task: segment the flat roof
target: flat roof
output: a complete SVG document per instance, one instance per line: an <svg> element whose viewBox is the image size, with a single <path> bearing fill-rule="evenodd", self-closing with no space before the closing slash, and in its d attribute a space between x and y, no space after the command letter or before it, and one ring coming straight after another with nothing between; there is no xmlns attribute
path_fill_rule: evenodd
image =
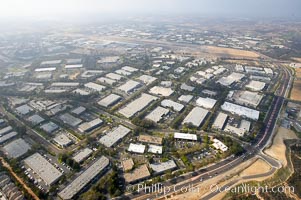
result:
<svg viewBox="0 0 301 200"><path fill-rule="evenodd" d="M72 143L72 140L68 137L67 136L65 133L61 133L57 135L52 139L56 142L56 143L63 147L63 146L67 146Z"/></svg>
<svg viewBox="0 0 301 200"><path fill-rule="evenodd" d="M259 91L263 90L266 84L263 82L252 80L251 80L247 86L246 84L246 87L254 91Z"/></svg>
<svg viewBox="0 0 301 200"><path fill-rule="evenodd" d="M149 91L150 93L163 96L167 97L168 96L172 95L174 92L175 91L170 88L163 87L159 86L156 86L152 87Z"/></svg>
<svg viewBox="0 0 301 200"><path fill-rule="evenodd" d="M128 151L136 153L142 153L140 154L144 153L146 147L145 146L145 145L140 144L136 144L130 143L128 150Z"/></svg>
<svg viewBox="0 0 301 200"><path fill-rule="evenodd" d="M51 67L47 68L37 68L36 67L35 72L47 72L54 71L58 68L54 67Z"/></svg>
<svg viewBox="0 0 301 200"><path fill-rule="evenodd" d="M174 138L177 139L192 140L197 141L197 135L195 134L181 133L175 132L174 134Z"/></svg>
<svg viewBox="0 0 301 200"><path fill-rule="evenodd" d="M129 159L122 161L123 170L126 171L130 170L134 167L134 163L132 158L129 158Z"/></svg>
<svg viewBox="0 0 301 200"><path fill-rule="evenodd" d="M8 127L5 127L1 129L0 130L0 136L1 136L11 131L12 129L12 127L10 126L6 126Z"/></svg>
<svg viewBox="0 0 301 200"><path fill-rule="evenodd" d="M191 111L185 118L182 123L183 124L187 124L191 123L193 125L197 127L199 127L206 117L209 112L208 110L198 107L194 107Z"/></svg>
<svg viewBox="0 0 301 200"><path fill-rule="evenodd" d="M191 95L181 95L178 99L178 100L183 102L188 103L193 99L193 96Z"/></svg>
<svg viewBox="0 0 301 200"><path fill-rule="evenodd" d="M53 87L75 87L79 86L79 83L77 82L55 82L50 85Z"/></svg>
<svg viewBox="0 0 301 200"><path fill-rule="evenodd" d="M83 123L80 125L79 125L78 129L82 132L88 132L92 130L93 129L94 129L103 124L103 121L101 119L97 118L93 120L92 121Z"/></svg>
<svg viewBox="0 0 301 200"><path fill-rule="evenodd" d="M82 120L79 118L77 118L68 113L66 113L61 115L60 114L59 119L63 121L63 123L67 124L73 127L75 127L79 125L81 122L82 124Z"/></svg>
<svg viewBox="0 0 301 200"><path fill-rule="evenodd" d="M162 154L163 150L163 147L162 146L154 145L150 144L149 146L148 144L148 152L151 153L158 154Z"/></svg>
<svg viewBox="0 0 301 200"><path fill-rule="evenodd" d="M73 155L73 160L77 162L78 163L82 162L83 161L89 157L92 153L93 152L90 148L86 148L84 149L83 149L74 156Z"/></svg>
<svg viewBox="0 0 301 200"><path fill-rule="evenodd" d="M20 138L9 143L3 147L3 149L6 155L10 158L17 158L23 155L30 150L31 147L30 146L27 142Z"/></svg>
<svg viewBox="0 0 301 200"><path fill-rule="evenodd" d="M157 99L157 97L144 93L143 92L141 96L130 103L126 105L127 106L123 108L118 111L121 114L128 118L132 117L134 115L138 112L142 110L149 105L149 104Z"/></svg>
<svg viewBox="0 0 301 200"><path fill-rule="evenodd" d="M147 143L158 144L162 144L163 138L155 136L145 135L139 135L138 140L138 141Z"/></svg>
<svg viewBox="0 0 301 200"><path fill-rule="evenodd" d="M106 77L117 81L121 80L121 79L125 77L122 76L114 73L109 73L105 75Z"/></svg>
<svg viewBox="0 0 301 200"><path fill-rule="evenodd" d="M102 91L105 89L106 89L106 87L102 85L91 82L87 83L84 85L85 87L95 91L101 92Z"/></svg>
<svg viewBox="0 0 301 200"><path fill-rule="evenodd" d="M213 143L214 141L213 146L217 149L222 150L224 152L228 150L228 148L224 143L217 139L213 139Z"/></svg>
<svg viewBox="0 0 301 200"><path fill-rule="evenodd" d="M52 122L47 122L49 123L44 124L41 126L39 127L42 129L46 132L49 133L51 133L60 128L59 127L59 126Z"/></svg>
<svg viewBox="0 0 301 200"><path fill-rule="evenodd" d="M24 163L34 171L46 184L50 186L51 185L57 181L62 175L62 173L58 170L41 155L38 153L36 153L28 157L24 160Z"/></svg>
<svg viewBox="0 0 301 200"><path fill-rule="evenodd" d="M125 66L121 68L121 69L131 72L133 72L140 71L136 68L128 66Z"/></svg>
<svg viewBox="0 0 301 200"><path fill-rule="evenodd" d="M172 100L166 99L165 99L161 102L161 106L171 108L176 111L180 112L184 107L185 106Z"/></svg>
<svg viewBox="0 0 301 200"><path fill-rule="evenodd" d="M24 115L25 115L31 112L32 111L34 110L26 104L21 106L20 106L16 108L16 111L21 114Z"/></svg>
<svg viewBox="0 0 301 200"><path fill-rule="evenodd" d="M158 79L155 77L154 77L147 75L142 75L137 79L143 82L144 84L148 85L155 81L156 80Z"/></svg>
<svg viewBox="0 0 301 200"><path fill-rule="evenodd" d="M28 118L26 119L29 121L34 125L36 125L42 123L45 119L40 116L41 115L35 114L32 116L31 116Z"/></svg>
<svg viewBox="0 0 301 200"><path fill-rule="evenodd" d="M58 193L59 197L65 200L67 200L71 199L78 193L89 183L102 171L109 165L109 160L107 157L103 156L100 158L95 162L88 168L82 173L66 187L60 192Z"/></svg>
<svg viewBox="0 0 301 200"><path fill-rule="evenodd" d="M246 117L254 120L258 120L260 112L256 110L252 109L242 106L227 102L226 102L221 106L221 110L222 109L229 112L233 114L236 114L240 116L244 116Z"/></svg>
<svg viewBox="0 0 301 200"><path fill-rule="evenodd" d="M220 112L216 118L212 126L212 128L213 128L217 129L222 130L228 117L228 115L224 113Z"/></svg>
<svg viewBox="0 0 301 200"><path fill-rule="evenodd" d="M141 84L139 82L131 80L128 80L127 82L119 87L117 88L120 90L126 92L124 93L129 93L133 91L135 89L141 86Z"/></svg>
<svg viewBox="0 0 301 200"><path fill-rule="evenodd" d="M113 105L120 101L123 98L120 96L115 94L111 94L107 96L99 101L98 100L98 104L104 107L108 107Z"/></svg>
<svg viewBox="0 0 301 200"><path fill-rule="evenodd" d="M131 183L137 181L150 177L151 174L150 173L148 169L146 164L142 165L138 167L133 171L129 173L125 173L124 176L124 178L127 183Z"/></svg>
<svg viewBox="0 0 301 200"><path fill-rule="evenodd" d="M105 84L114 85L112 84L116 83L116 80L111 79L106 77L101 77L97 79L97 81Z"/></svg>
<svg viewBox="0 0 301 200"><path fill-rule="evenodd" d="M86 108L82 106L78 106L80 107L77 107L70 112L77 115L79 115L86 111Z"/></svg>
<svg viewBox="0 0 301 200"><path fill-rule="evenodd" d="M41 65L56 65L61 63L63 61L61 60L50 60L46 61L41 62L40 66Z"/></svg>
<svg viewBox="0 0 301 200"><path fill-rule="evenodd" d="M165 108L159 106L157 107L144 118L151 120L155 122L159 122L162 118L163 116L168 114L169 112L169 110Z"/></svg>
<svg viewBox="0 0 301 200"><path fill-rule="evenodd" d="M67 64L66 66L65 64L65 69L71 69L82 68L83 66L83 64Z"/></svg>
<svg viewBox="0 0 301 200"><path fill-rule="evenodd" d="M18 134L17 132L13 131L14 132L10 132L6 134L1 136L0 139L0 144L1 144L14 137Z"/></svg>
<svg viewBox="0 0 301 200"><path fill-rule="evenodd" d="M114 72L120 75L128 76L131 75L131 72L121 69L119 69Z"/></svg>
<svg viewBox="0 0 301 200"><path fill-rule="evenodd" d="M101 138L100 138L99 142L107 147L111 147L112 146L117 142L128 134L131 130L128 128L121 125L119 125L119 126L111 131Z"/></svg>
<svg viewBox="0 0 301 200"><path fill-rule="evenodd" d="M159 163L150 164L150 168L156 173L160 173L164 172L168 170L171 170L177 167L176 162L175 164L174 160L170 160L165 162Z"/></svg>
<svg viewBox="0 0 301 200"><path fill-rule="evenodd" d="M197 105L208 109L212 109L216 103L217 101L217 100L210 98L206 97L206 98L199 97L196 101L196 103Z"/></svg>

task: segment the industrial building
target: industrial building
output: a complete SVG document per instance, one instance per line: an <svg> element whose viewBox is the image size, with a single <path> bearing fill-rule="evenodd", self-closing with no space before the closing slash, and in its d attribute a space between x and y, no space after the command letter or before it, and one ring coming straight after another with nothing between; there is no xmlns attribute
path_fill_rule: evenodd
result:
<svg viewBox="0 0 301 200"><path fill-rule="evenodd" d="M132 73L128 71L121 69L117 70L116 69L115 73L121 75L126 76L130 76Z"/></svg>
<svg viewBox="0 0 301 200"><path fill-rule="evenodd" d="M124 174L124 178L127 183L133 183L147 179L151 175L148 169L146 164L145 164L143 165L142 165L136 168L134 171L127 173Z"/></svg>
<svg viewBox="0 0 301 200"><path fill-rule="evenodd" d="M184 106L184 105L181 104L174 101L168 99L164 99L161 103L161 106L171 108L176 111L179 112L183 110Z"/></svg>
<svg viewBox="0 0 301 200"><path fill-rule="evenodd" d="M156 79L157 81L157 78L147 75L142 75L137 79L143 82L144 84L148 85L155 81Z"/></svg>
<svg viewBox="0 0 301 200"><path fill-rule="evenodd" d="M216 103L217 101L217 100L206 97L206 98L199 97L196 101L196 103L197 105L208 109L212 109Z"/></svg>
<svg viewBox="0 0 301 200"><path fill-rule="evenodd" d="M0 144L2 144L7 141L13 138L18 135L18 133L14 131L12 132L7 133L4 135L0 135Z"/></svg>
<svg viewBox="0 0 301 200"><path fill-rule="evenodd" d="M117 81L106 77L102 77L97 79L98 82L106 84L111 85L115 84Z"/></svg>
<svg viewBox="0 0 301 200"><path fill-rule="evenodd" d="M80 132L84 133L85 132L89 132L96 128L97 128L103 124L103 121L100 119L99 118L92 120L93 121L82 123L81 126L80 124L78 128Z"/></svg>
<svg viewBox="0 0 301 200"><path fill-rule="evenodd" d="M196 88L191 86L190 86L185 83L182 83L180 87L180 89L191 92Z"/></svg>
<svg viewBox="0 0 301 200"><path fill-rule="evenodd" d="M144 152L146 147L145 146L145 145L140 144L136 144L130 143L128 150L130 152L138 153L143 154Z"/></svg>
<svg viewBox="0 0 301 200"><path fill-rule="evenodd" d="M265 87L265 83L263 82L251 80L247 86L246 84L246 88L247 88L253 91L262 91Z"/></svg>
<svg viewBox="0 0 301 200"><path fill-rule="evenodd" d="M78 87L79 85L79 83L77 82L54 82L56 83L52 83L51 86L52 87L64 87L62 88L67 87Z"/></svg>
<svg viewBox="0 0 301 200"><path fill-rule="evenodd" d="M131 73L135 72L139 71L139 70L133 67L127 66L123 66L125 67L120 68L126 71L133 72Z"/></svg>
<svg viewBox="0 0 301 200"><path fill-rule="evenodd" d="M12 127L10 126L6 126L8 127L5 127L1 129L0 130L0 136L2 136L7 133L11 131L12 131Z"/></svg>
<svg viewBox="0 0 301 200"><path fill-rule="evenodd" d="M67 64L66 66L65 64L65 69L76 69L83 68L83 64Z"/></svg>
<svg viewBox="0 0 301 200"><path fill-rule="evenodd" d="M158 145L162 144L163 140L161 137L146 135L139 135L138 140L139 141L145 143L160 144Z"/></svg>
<svg viewBox="0 0 301 200"><path fill-rule="evenodd" d="M213 144L211 145L215 146L213 147L224 152L226 152L228 149L228 147L223 143L219 140L217 139L213 139Z"/></svg>
<svg viewBox="0 0 301 200"><path fill-rule="evenodd" d="M64 200L70 200L72 199L81 191L103 171L109 166L109 160L106 156L102 156L88 168L83 172L74 180L66 187L60 192L59 191L58 196Z"/></svg>
<svg viewBox="0 0 301 200"><path fill-rule="evenodd" d="M21 106L20 106L16 108L16 112L19 114L23 115L27 115L29 113L33 111L33 109L26 104Z"/></svg>
<svg viewBox="0 0 301 200"><path fill-rule="evenodd" d="M240 73L237 73L233 72L233 73L226 77L223 77L216 82L219 83L222 85L227 86L231 86L233 83L238 82L243 78L245 77L245 75Z"/></svg>
<svg viewBox="0 0 301 200"><path fill-rule="evenodd" d="M158 154L162 154L163 150L163 147L162 146L154 145L150 144L149 146L148 144L148 151L149 153Z"/></svg>
<svg viewBox="0 0 301 200"><path fill-rule="evenodd" d="M71 145L73 141L64 133L60 133L54 137L53 140L56 144L62 148L64 148L70 145L70 143Z"/></svg>
<svg viewBox="0 0 301 200"><path fill-rule="evenodd" d="M206 117L209 112L208 110L198 107L194 107L190 113L186 116L182 123L183 124L192 124L194 126L198 127L202 124Z"/></svg>
<svg viewBox="0 0 301 200"><path fill-rule="evenodd" d="M131 130L128 128L121 125L119 125L119 126L111 131L101 138L100 138L99 142L107 147L111 147L117 142L127 135Z"/></svg>
<svg viewBox="0 0 301 200"><path fill-rule="evenodd" d="M175 92L170 88L163 87L157 86L155 86L151 88L149 92L156 95L160 95L166 97L167 97L173 94Z"/></svg>
<svg viewBox="0 0 301 200"><path fill-rule="evenodd" d="M122 161L123 171L126 172L130 170L134 167L134 162L132 158L130 158Z"/></svg>
<svg viewBox="0 0 301 200"><path fill-rule="evenodd" d="M61 115L60 114L59 119L63 121L63 123L68 124L70 126L75 127L79 125L81 122L82 124L82 120L71 115L72 114L66 113Z"/></svg>
<svg viewBox="0 0 301 200"><path fill-rule="evenodd" d="M141 85L139 82L131 80L128 81L124 84L117 88L120 90L128 94L133 92L136 89L142 86Z"/></svg>
<svg viewBox="0 0 301 200"><path fill-rule="evenodd" d="M114 105L119 102L122 98L121 96L115 94L111 94L107 96L99 101L98 104L104 107L109 107Z"/></svg>
<svg viewBox="0 0 301 200"><path fill-rule="evenodd" d="M150 168L154 171L155 174L160 174L165 172L169 170L173 170L178 167L177 166L175 162L173 161L175 160L169 160L169 161L158 163L150 164Z"/></svg>
<svg viewBox="0 0 301 200"><path fill-rule="evenodd" d="M4 154L9 158L17 158L23 155L29 151L31 147L30 146L27 142L20 138L9 143L3 147Z"/></svg>
<svg viewBox="0 0 301 200"><path fill-rule="evenodd" d="M92 82L88 82L90 83L86 83L84 86L89 89L93 91L100 92L104 90L105 90L106 87Z"/></svg>
<svg viewBox="0 0 301 200"><path fill-rule="evenodd" d="M177 99L182 102L189 103L193 98L193 96L191 95L182 95Z"/></svg>
<svg viewBox="0 0 301 200"><path fill-rule="evenodd" d="M75 114L76 115L80 115L86 111L86 108L82 106L80 106L76 108L71 111L71 113Z"/></svg>
<svg viewBox="0 0 301 200"><path fill-rule="evenodd" d="M226 132L232 133L238 135L239 137L243 137L246 131L243 129L235 127L230 125L226 125L225 129L223 130Z"/></svg>
<svg viewBox="0 0 301 200"><path fill-rule="evenodd" d="M119 81L124 78L124 77L114 73L109 73L105 75L107 78L112 79L118 81Z"/></svg>
<svg viewBox="0 0 301 200"><path fill-rule="evenodd" d="M157 99L157 97L144 93L142 93L141 97L138 98L133 101L127 105L123 108L118 111L121 114L128 118L132 117L134 115L138 112L142 110L149 105L149 104Z"/></svg>
<svg viewBox="0 0 301 200"><path fill-rule="evenodd" d="M28 119L27 117L27 122L28 120L31 124L35 125L39 124L45 121L45 119L40 116L41 115L35 114L34 115L29 117Z"/></svg>
<svg viewBox="0 0 301 200"><path fill-rule="evenodd" d="M159 106L156 108L145 117L145 118L155 122L158 123L163 117L169 113L169 110L165 108Z"/></svg>
<svg viewBox="0 0 301 200"><path fill-rule="evenodd" d="M72 158L75 162L80 163L87 159L87 158L91 156L93 151L89 148L86 148L84 149L79 152L74 156Z"/></svg>
<svg viewBox="0 0 301 200"><path fill-rule="evenodd" d="M195 134L181 133L176 132L175 134L174 132L174 139L188 140L197 141L197 135Z"/></svg>
<svg viewBox="0 0 301 200"><path fill-rule="evenodd" d="M30 168L45 182L47 186L50 186L58 181L58 180L62 175L62 173L58 170L41 155L39 153L35 153L24 160L25 165Z"/></svg>
<svg viewBox="0 0 301 200"><path fill-rule="evenodd" d="M253 107L257 107L260 103L263 97L263 95L255 92L245 91L236 91L231 98L234 101L239 104L244 105L248 105Z"/></svg>
<svg viewBox="0 0 301 200"><path fill-rule="evenodd" d="M225 102L221 107L222 110L227 111L233 114L236 114L240 116L244 116L251 119L256 120L258 120L260 112L256 110L252 109L242 106L227 102Z"/></svg>
<svg viewBox="0 0 301 200"><path fill-rule="evenodd" d="M60 128L59 127L59 126L52 122L47 122L49 123L44 124L41 126L40 127L41 129L48 133L52 133Z"/></svg>
<svg viewBox="0 0 301 200"><path fill-rule="evenodd" d="M224 127L227 121L228 117L228 115L224 113L220 112L216 118L212 126L213 129L222 130L223 130Z"/></svg>

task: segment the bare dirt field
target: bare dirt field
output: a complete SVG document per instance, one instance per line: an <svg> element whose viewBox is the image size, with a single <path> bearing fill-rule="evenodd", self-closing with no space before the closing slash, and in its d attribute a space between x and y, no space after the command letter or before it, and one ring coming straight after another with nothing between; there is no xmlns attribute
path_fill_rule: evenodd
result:
<svg viewBox="0 0 301 200"><path fill-rule="evenodd" d="M219 47L211 46L207 46L203 49L209 53L215 54L223 56L235 57L246 58L259 58L260 56L260 55L254 52L250 51L236 49L228 48Z"/></svg>
<svg viewBox="0 0 301 200"><path fill-rule="evenodd" d="M301 58L297 57L292 57L291 59L297 62L301 62Z"/></svg>
<svg viewBox="0 0 301 200"><path fill-rule="evenodd" d="M259 159L255 162L249 167L243 171L240 175L241 177L246 176L257 175L255 174L261 173L265 173L270 171L271 167L267 162L261 159Z"/></svg>
<svg viewBox="0 0 301 200"><path fill-rule="evenodd" d="M301 101L301 68L297 68L299 69L296 69L296 76L294 82L293 87L290 98L293 100Z"/></svg>
<svg viewBox="0 0 301 200"><path fill-rule="evenodd" d="M274 137L272 146L266 150L265 149L265 153L279 160L282 164L285 167L287 164L286 156L285 155L286 147L284 143L284 140L287 139L296 139L298 138L295 133L291 130L281 127L280 127L275 137Z"/></svg>

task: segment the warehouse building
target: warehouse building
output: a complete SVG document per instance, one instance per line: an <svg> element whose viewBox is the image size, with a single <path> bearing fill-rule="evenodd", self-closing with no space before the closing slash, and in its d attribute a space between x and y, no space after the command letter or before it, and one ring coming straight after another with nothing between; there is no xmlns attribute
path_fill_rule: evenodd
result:
<svg viewBox="0 0 301 200"><path fill-rule="evenodd" d="M145 118L155 122L158 123L163 117L169 113L169 110L165 108L159 106L156 108L145 117Z"/></svg>
<svg viewBox="0 0 301 200"><path fill-rule="evenodd" d="M105 90L106 87L92 82L88 82L90 83L86 83L84 86L89 89L93 91L100 92L104 90Z"/></svg>
<svg viewBox="0 0 301 200"><path fill-rule="evenodd" d="M98 82L106 84L111 85L115 84L117 81L106 77L102 77L97 79Z"/></svg>
<svg viewBox="0 0 301 200"><path fill-rule="evenodd" d="M80 163L84 161L89 157L92 155L93 151L89 148L86 148L82 150L74 156L72 158L75 162Z"/></svg>
<svg viewBox="0 0 301 200"><path fill-rule="evenodd" d="M190 86L185 83L182 83L180 87L180 89L191 92L196 88L191 86Z"/></svg>
<svg viewBox="0 0 301 200"><path fill-rule="evenodd" d="M174 139L188 140L197 141L197 135L195 134L181 133L176 132L175 134L174 132Z"/></svg>
<svg viewBox="0 0 301 200"><path fill-rule="evenodd" d="M141 88L141 84L139 82L131 80L128 81L124 84L117 88L120 90L128 94L133 92L134 90L139 88L140 86Z"/></svg>
<svg viewBox="0 0 301 200"><path fill-rule="evenodd" d="M24 160L25 165L33 170L46 184L46 185L50 186L57 182L58 180L62 175L62 173L58 170L41 155L39 153L35 153Z"/></svg>
<svg viewBox="0 0 301 200"><path fill-rule="evenodd" d="M223 143L219 140L217 139L213 139L213 144L211 145L215 146L213 147L224 152L226 152L228 149L228 147Z"/></svg>
<svg viewBox="0 0 301 200"><path fill-rule="evenodd" d="M92 120L93 121L82 123L81 126L80 124L78 128L80 132L84 133L85 132L89 132L99 127L103 124L103 121L100 119L99 118Z"/></svg>
<svg viewBox="0 0 301 200"><path fill-rule="evenodd" d="M61 64L62 60L48 60L50 61L45 61L41 62L41 64L39 65L44 66L53 66Z"/></svg>
<svg viewBox="0 0 301 200"><path fill-rule="evenodd" d="M9 143L3 147L4 154L9 158L17 158L23 155L28 152L31 148L29 144L25 141L23 139L19 138Z"/></svg>
<svg viewBox="0 0 301 200"><path fill-rule="evenodd" d="M264 96L260 94L255 92L245 91L239 91L235 92L235 95L231 98L237 103L243 105L248 105L253 107L257 107L260 103L263 97Z"/></svg>
<svg viewBox="0 0 301 200"><path fill-rule="evenodd" d="M175 160L169 160L169 161L158 163L150 164L150 168L153 170L155 174L161 174L169 170L173 170L178 167L177 166L175 162L173 161Z"/></svg>
<svg viewBox="0 0 301 200"><path fill-rule="evenodd" d="M75 196L80 192L94 179L109 166L109 159L104 156L102 156L88 168L82 173L66 187L60 192L59 191L58 196L64 200L69 200L74 199Z"/></svg>
<svg viewBox="0 0 301 200"><path fill-rule="evenodd" d="M222 130L223 130L228 118L228 115L224 113L220 112L216 118L212 126L213 129Z"/></svg>
<svg viewBox="0 0 301 200"><path fill-rule="evenodd" d="M171 108L176 111L179 112L183 110L184 107L185 106L181 104L168 99L164 99L161 103L161 106Z"/></svg>
<svg viewBox="0 0 301 200"><path fill-rule="evenodd" d="M263 82L251 80L247 86L246 84L246 88L247 88L253 91L262 91L265 87L265 83Z"/></svg>
<svg viewBox="0 0 301 200"><path fill-rule="evenodd" d="M121 69L117 70L116 69L115 73L121 75L126 76L130 76L132 73L128 71Z"/></svg>
<svg viewBox="0 0 301 200"><path fill-rule="evenodd" d="M124 174L124 178L127 183L136 183L136 182L144 180L150 177L151 174L150 173L148 169L146 164L142 165L136 168L134 171L127 173Z"/></svg>
<svg viewBox="0 0 301 200"><path fill-rule="evenodd" d="M246 120L242 120L240 124L240 129L244 130L245 132L249 132L250 131L251 123L251 122Z"/></svg>
<svg viewBox="0 0 301 200"><path fill-rule="evenodd" d="M16 108L16 112L19 114L23 115L27 115L29 113L33 111L33 109L26 104L21 106L20 106Z"/></svg>
<svg viewBox="0 0 301 200"><path fill-rule="evenodd" d="M66 66L65 64L65 69L78 69L83 68L83 64L67 64Z"/></svg>
<svg viewBox="0 0 301 200"><path fill-rule="evenodd" d="M198 127L202 124L206 117L209 112L208 110L198 107L194 107L190 113L186 116L182 123L183 124L192 124L194 126Z"/></svg>
<svg viewBox="0 0 301 200"><path fill-rule="evenodd" d="M193 98L193 96L191 95L182 95L177 99L182 102L189 103Z"/></svg>
<svg viewBox="0 0 301 200"><path fill-rule="evenodd" d="M27 117L27 122L28 120L31 124L35 125L39 124L45 121L45 119L40 116L41 115L35 114L34 115L29 117L28 119Z"/></svg>
<svg viewBox="0 0 301 200"><path fill-rule="evenodd" d="M238 116L243 116L254 120L258 120L260 112L256 110L252 109L242 106L227 102L226 102L221 106L222 110L227 111L233 114L240 115Z"/></svg>
<svg viewBox="0 0 301 200"><path fill-rule="evenodd" d="M59 126L52 122L49 122L39 127L41 128L41 129L48 133L52 133L59 129Z"/></svg>
<svg viewBox="0 0 301 200"><path fill-rule="evenodd" d="M127 66L123 66L125 67L120 68L126 71L128 71L133 73L139 71L139 70L133 67Z"/></svg>
<svg viewBox="0 0 301 200"><path fill-rule="evenodd" d="M136 144L130 143L128 150L130 152L138 153L143 154L144 152L146 147L145 146L145 145L140 144Z"/></svg>
<svg viewBox="0 0 301 200"><path fill-rule="evenodd" d="M223 77L216 82L219 83L222 85L227 86L231 86L233 83L238 82L243 78L245 77L245 75L240 73L237 73L233 72L233 73L226 77Z"/></svg>
<svg viewBox="0 0 301 200"><path fill-rule="evenodd" d="M157 81L157 78L147 75L142 75L137 79L143 82L144 84L148 85L155 81L156 79Z"/></svg>
<svg viewBox="0 0 301 200"><path fill-rule="evenodd" d="M122 161L123 171L126 172L130 170L134 167L134 162L132 158L130 158Z"/></svg>
<svg viewBox="0 0 301 200"><path fill-rule="evenodd" d="M115 94L111 94L107 96L99 101L98 104L102 106L107 108L108 107L112 106L119 102L122 98L121 96Z"/></svg>
<svg viewBox="0 0 301 200"><path fill-rule="evenodd" d="M12 127L10 126L6 126L8 127L5 127L1 129L0 130L0 136L4 136L3 135L8 133L8 132L12 131Z"/></svg>
<svg viewBox="0 0 301 200"><path fill-rule="evenodd" d="M56 83L52 83L51 86L52 87L64 87L62 88L67 87L78 87L79 85L79 83L77 82L54 82Z"/></svg>
<svg viewBox="0 0 301 200"><path fill-rule="evenodd" d="M101 138L100 138L99 142L107 147L111 147L120 140L128 134L131 130L128 128L121 125L119 125L119 126L111 131Z"/></svg>
<svg viewBox="0 0 301 200"><path fill-rule="evenodd" d="M158 154L162 154L163 150L163 147L162 146L154 145L150 144L149 146L148 144L148 151L149 153Z"/></svg>
<svg viewBox="0 0 301 200"><path fill-rule="evenodd" d="M59 119L63 121L63 123L67 124L73 127L75 127L79 125L81 122L82 124L82 120L73 116L68 113L66 113L61 115L60 114Z"/></svg>
<svg viewBox="0 0 301 200"><path fill-rule="evenodd" d="M0 144L2 144L18 135L18 133L14 131L12 132L6 133L5 135L1 135L0 138Z"/></svg>
<svg viewBox="0 0 301 200"><path fill-rule="evenodd" d="M53 140L56 144L62 148L64 148L72 144L72 140L64 133L60 133L54 137Z"/></svg>
<svg viewBox="0 0 301 200"><path fill-rule="evenodd" d="M105 75L107 78L112 79L118 81L119 81L124 78L124 77L114 73L109 73Z"/></svg>
<svg viewBox="0 0 301 200"><path fill-rule="evenodd" d="M128 118L132 117L134 115L138 112L142 110L149 105L149 104L157 99L158 98L151 95L144 93L143 92L140 98L136 99L127 105L123 108L118 111L121 114Z"/></svg>
<svg viewBox="0 0 301 200"><path fill-rule="evenodd" d="M163 87L157 86L155 86L151 88L149 92L156 95L160 95L166 97L167 97L173 94L175 92L170 88Z"/></svg>
<svg viewBox="0 0 301 200"><path fill-rule="evenodd" d="M138 140L139 141L145 143L159 144L160 145L162 144L163 140L161 137L146 135L139 135Z"/></svg>
<svg viewBox="0 0 301 200"><path fill-rule="evenodd" d="M75 114L76 115L80 115L86 111L86 108L82 106L80 106L76 108L71 111L71 113Z"/></svg>
<svg viewBox="0 0 301 200"><path fill-rule="evenodd" d="M240 128L235 127L230 125L227 125L224 130L226 132L232 133L238 135L239 137L243 137L245 133L245 130Z"/></svg>
<svg viewBox="0 0 301 200"><path fill-rule="evenodd" d="M197 105L208 109L212 109L216 103L217 101L217 100L206 97L206 98L199 97L196 102Z"/></svg>

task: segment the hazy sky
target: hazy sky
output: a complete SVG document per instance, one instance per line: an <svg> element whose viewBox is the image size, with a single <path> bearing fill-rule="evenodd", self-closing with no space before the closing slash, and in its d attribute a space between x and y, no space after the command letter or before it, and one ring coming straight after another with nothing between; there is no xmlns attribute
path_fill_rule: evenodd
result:
<svg viewBox="0 0 301 200"><path fill-rule="evenodd" d="M87 16L91 14L104 14L117 15L119 16L125 14L151 14L155 15L162 14L192 14L216 16L245 17L291 18L292 17L301 19L301 0L0 0L0 19L33 17L37 17L41 19L46 18L68 17L77 16Z"/></svg>

